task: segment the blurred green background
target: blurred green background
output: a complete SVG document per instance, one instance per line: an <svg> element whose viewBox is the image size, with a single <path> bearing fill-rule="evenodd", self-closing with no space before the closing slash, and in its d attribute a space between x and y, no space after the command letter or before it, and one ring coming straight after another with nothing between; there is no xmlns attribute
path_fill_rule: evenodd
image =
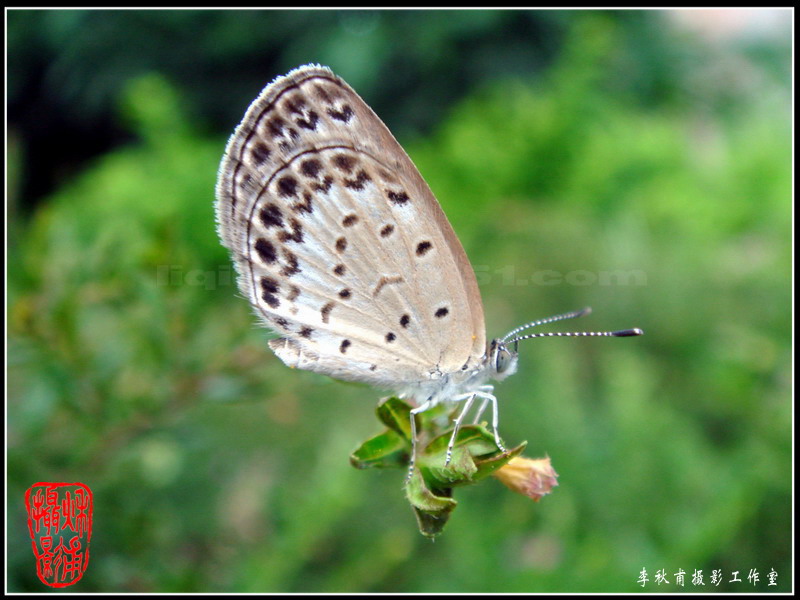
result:
<svg viewBox="0 0 800 600"><path fill-rule="evenodd" d="M42 592L28 538L23 494L34 481L79 481L91 486L96 501L90 565L74 592L483 592L788 591L792 588L791 261L791 12L785 11L42 11L8 11L8 287L7 590ZM473 263L481 286L490 338L532 319L592 305L593 315L555 330L642 327L642 339L534 339L521 347L520 373L498 386L501 434L511 446L528 439L528 457L550 456L561 485L537 504L491 480L457 491L458 508L435 544L421 536L402 492L402 471L355 471L347 455L381 427L373 414L379 392L286 368L266 347L267 338L233 284L231 264L214 231L213 188L225 141L261 88L276 76L308 61L329 65L355 88L396 134L436 194ZM690 584L695 570L703 570L705 587ZM714 568L724 573L719 587L708 581ZM636 582L642 568L651 580L644 589ZM770 569L778 573L777 586L766 586ZM679 570L688 573L685 588L675 582ZM663 568L670 585L653 582Z"/></svg>

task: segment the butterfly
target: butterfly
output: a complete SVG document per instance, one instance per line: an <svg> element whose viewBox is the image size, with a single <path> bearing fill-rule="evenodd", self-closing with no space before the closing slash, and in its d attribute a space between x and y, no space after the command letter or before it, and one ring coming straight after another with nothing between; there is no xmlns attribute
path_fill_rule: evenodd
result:
<svg viewBox="0 0 800 600"><path fill-rule="evenodd" d="M475 275L463 248L430 188L386 126L349 85L327 68L311 64L297 68L269 83L249 108L228 143L218 172L216 215L221 242L230 250L238 275L238 285L263 323L281 336L268 345L286 365L349 381L363 382L413 400L416 405L411 411L412 448L410 470L416 453L416 415L441 403L464 403L454 427L445 462L449 464L457 430L476 400L480 401L475 422L491 404L494 439L499 450L505 450L498 432L498 403L489 380L501 380L517 371L517 342L532 337L559 335L639 335L642 330L517 335L530 327L586 314L587 309L528 323L487 344L482 301Z"/></svg>

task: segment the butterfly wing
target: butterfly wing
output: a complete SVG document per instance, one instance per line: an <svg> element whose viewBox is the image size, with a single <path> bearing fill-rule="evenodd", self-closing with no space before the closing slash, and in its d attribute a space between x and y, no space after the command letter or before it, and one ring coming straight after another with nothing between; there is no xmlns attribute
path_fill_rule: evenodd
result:
<svg viewBox="0 0 800 600"><path fill-rule="evenodd" d="M294 70L270 83L250 107L229 142L219 170L216 209L220 236L234 258L240 288L265 323L284 337L270 342L270 347L288 365L344 379L397 388L477 365L485 351L485 330L482 304L475 276L466 255L436 199L407 155L380 119L349 86L327 68L311 65Z"/></svg>

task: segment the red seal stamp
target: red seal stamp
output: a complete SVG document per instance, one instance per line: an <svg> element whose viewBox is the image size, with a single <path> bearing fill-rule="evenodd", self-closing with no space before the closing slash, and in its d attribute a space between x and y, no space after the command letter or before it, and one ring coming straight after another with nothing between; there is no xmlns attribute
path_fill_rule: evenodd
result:
<svg viewBox="0 0 800 600"><path fill-rule="evenodd" d="M28 527L37 569L37 574L42 583L52 587L66 587L79 581L87 568L89 560L89 544L91 536L93 503L91 490L86 485L79 483L53 483L41 482L33 485L26 491L25 501L28 518Z"/></svg>

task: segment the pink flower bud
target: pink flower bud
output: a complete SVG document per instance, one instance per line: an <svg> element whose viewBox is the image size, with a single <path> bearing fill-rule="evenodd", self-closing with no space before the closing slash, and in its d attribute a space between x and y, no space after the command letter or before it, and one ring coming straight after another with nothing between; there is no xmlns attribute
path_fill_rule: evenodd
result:
<svg viewBox="0 0 800 600"><path fill-rule="evenodd" d="M558 475L551 466L550 457L539 459L531 459L523 457L516 457L492 474L513 491L527 496L536 501L540 500L543 496L549 494L553 487L558 486L557 479Z"/></svg>

